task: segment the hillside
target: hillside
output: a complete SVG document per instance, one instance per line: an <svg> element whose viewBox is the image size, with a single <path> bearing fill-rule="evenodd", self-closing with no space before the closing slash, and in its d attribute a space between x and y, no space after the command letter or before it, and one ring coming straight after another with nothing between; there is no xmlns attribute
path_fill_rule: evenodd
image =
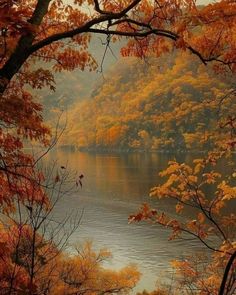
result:
<svg viewBox="0 0 236 295"><path fill-rule="evenodd" d="M107 74L102 82L98 83L87 100L79 101L69 113L68 128L62 144L69 144L83 150L118 151L127 151L134 150L149 151L196 150L206 150L211 146L214 140L214 130L216 123L219 100L230 87L230 83L215 75L197 60L186 54L176 54L162 59L149 59L141 62L133 58L127 58L125 63L117 62Z"/></svg>
<svg viewBox="0 0 236 295"><path fill-rule="evenodd" d="M68 110L73 108L76 103L86 100L91 96L93 90L99 82L103 80L103 75L109 68L113 66L120 57L120 49L123 42L117 42L110 45L109 50L107 50L105 45L106 37L98 35L91 38L91 42L89 46L89 51L95 59L97 64L97 68L95 71L91 71L86 67L82 72L79 68L72 71L68 71L64 70L59 72L53 72L56 87L54 91L47 89L49 88L35 89L31 89L38 101L38 102L42 104L44 109L43 115L48 124L54 127L61 111L67 112ZM43 66L49 70L53 68L53 63L44 63ZM38 66L42 67L42 62Z"/></svg>

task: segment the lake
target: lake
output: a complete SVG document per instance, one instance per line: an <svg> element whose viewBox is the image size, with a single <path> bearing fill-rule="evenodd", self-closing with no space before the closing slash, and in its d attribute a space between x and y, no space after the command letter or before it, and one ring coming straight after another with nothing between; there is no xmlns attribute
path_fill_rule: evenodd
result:
<svg viewBox="0 0 236 295"><path fill-rule="evenodd" d="M191 161L194 156L181 154L177 155L152 153L148 154L137 153L123 154L101 154L74 152L57 149L49 157L58 160L58 165L62 165L71 170L76 170L80 174L84 174L82 190L79 186L77 192L63 198L55 208L54 217L60 219L76 211L80 213L84 210L83 218L79 227L71 237L69 241L71 247L86 240L93 240L94 249L106 248L112 251L113 257L105 266L113 268L119 268L129 263L137 264L142 274L141 280L135 291L148 290L153 290L158 277L162 282L171 272L169 261L202 249L201 245L195 241L180 240L176 241L168 241L168 231L155 225L145 223L133 224L128 224L128 216L137 211L142 202L150 202L154 207L174 215L173 204L167 201L160 201L149 198L149 189L161 181L158 172L166 167L169 160Z"/></svg>

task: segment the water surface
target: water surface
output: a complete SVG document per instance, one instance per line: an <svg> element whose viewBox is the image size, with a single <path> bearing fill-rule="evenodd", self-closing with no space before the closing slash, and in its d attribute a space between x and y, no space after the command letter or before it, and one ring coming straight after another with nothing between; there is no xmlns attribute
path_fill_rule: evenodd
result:
<svg viewBox="0 0 236 295"><path fill-rule="evenodd" d="M158 175L159 171L167 167L168 161L176 158L180 161L191 161L192 155L150 154L133 153L129 154L95 154L56 150L50 157L58 160L58 164L83 174L83 188L63 199L55 209L54 215L59 219L75 211L80 212L84 211L83 217L79 227L70 239L70 246L88 239L93 241L94 249L106 248L112 251L113 257L105 266L113 268L119 268L129 263L136 263L143 275L141 280L136 290L153 290L157 279L163 280L163 277L167 277L166 271L170 274L170 261L201 249L201 245L195 241L168 241L168 231L155 225L145 223L133 224L128 224L128 216L137 211L142 202L151 202L152 206L174 215L173 203L150 199L149 194L150 188L162 181Z"/></svg>

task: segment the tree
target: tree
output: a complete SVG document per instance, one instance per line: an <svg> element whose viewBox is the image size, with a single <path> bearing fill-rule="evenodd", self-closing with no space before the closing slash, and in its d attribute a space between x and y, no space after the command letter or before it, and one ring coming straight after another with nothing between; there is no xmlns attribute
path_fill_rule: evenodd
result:
<svg viewBox="0 0 236 295"><path fill-rule="evenodd" d="M147 204L143 205L139 213L130 217L130 221L135 221L148 220L165 227L171 229L170 240L183 237L187 234L194 238L199 240L208 250L212 251L212 261L205 254L197 263L193 257L187 258L183 261L177 261L173 263L174 267L178 270L181 278L180 285L181 291L185 286L198 294L218 294L223 275L228 267L228 271L226 278L227 283L224 288L224 293L219 294L233 294L235 291L235 251L235 215L234 210L229 211L224 211L224 207L230 208L230 204L236 196L236 190L231 181L232 177L232 172L230 169L228 177L216 171L216 163L219 156L212 154L206 159L196 159L192 168L184 163L170 162L168 168L159 174L168 179L163 184L153 188L151 192L151 196L159 198L168 198L175 201L177 217L169 216L160 210L151 209ZM182 211L191 210L191 218L187 218L181 217ZM214 190L211 195L207 192ZM187 294L191 294L190 290Z"/></svg>
<svg viewBox="0 0 236 295"><path fill-rule="evenodd" d="M171 230L170 240L177 239L185 239L188 235L192 238L198 240L202 245L206 247L206 253L196 256L186 257L182 260L173 261L172 264L176 272L175 290L173 293L177 290L183 294L217 294L221 295L228 294L234 294L236 286L236 275L235 271L236 259L236 251L235 234L236 218L234 205L236 196L235 177L235 161L234 157L235 147L235 117L232 112L233 102L235 98L235 90L234 88L223 95L216 105L215 110L217 116L215 116L215 124L216 128L213 135L213 140L214 144L211 151L208 154L201 158L194 159L192 164L180 163L175 160L168 163L168 168L160 172L160 176L166 179L164 182L151 189L150 196L159 199L167 199L172 200L175 207L176 214L174 216L161 211L161 208L157 209L152 209L145 203L138 213L130 216L130 222L137 221L147 220ZM222 164L227 166L227 172L221 173Z"/></svg>
<svg viewBox="0 0 236 295"><path fill-rule="evenodd" d="M209 254L203 254L199 256L186 257L183 261L173 261L173 265L177 273L177 285L175 290L180 290L184 294L217 294L221 295L228 294L234 294L236 286L236 275L235 271L236 259L236 250L235 235L236 217L233 205L236 197L235 176L235 165L233 155L235 148L235 131L234 118L231 114L231 104L223 107L224 113L224 123L218 122L218 132L216 132L214 137L215 141L214 149L205 157L193 160L192 165L170 161L166 170L160 172L160 176L165 177L164 183L151 189L151 196L159 199L166 198L174 201L176 213L175 217L158 210L150 208L147 204L144 204L139 212L130 217L130 221L138 221L147 220L167 228L171 230L170 240L181 238L186 238L186 234L197 240L206 247L207 250L212 252L209 260ZM228 169L227 173L222 174L220 162L227 165ZM181 213L191 211L191 213L184 217ZM233 92L229 92L225 97L231 96ZM224 133L222 138L222 128Z"/></svg>
<svg viewBox="0 0 236 295"><path fill-rule="evenodd" d="M77 249L77 255L71 259L72 258L67 258L62 264L60 278L62 282L61 286L55 289L52 294L126 294L133 289L139 279L140 275L136 267L130 265L119 271L114 271L102 268L102 262L110 257L110 253L104 249L97 253L92 250L91 243L87 242L84 246Z"/></svg>
<svg viewBox="0 0 236 295"><path fill-rule="evenodd" d="M3 294L19 294L24 290L25 294L34 294L37 290L38 294L44 293L39 291L39 283L38 278L45 270L49 271L53 260L57 257L64 248L70 236L79 227L80 218L71 212L71 219L67 217L63 220L58 221L53 218L52 213L55 207L61 198L68 197L75 189L74 177L65 169L60 169L58 172L56 162L50 164L50 167L42 169L42 164L39 160L33 171L37 175L42 175L37 183L32 182L33 175L30 182L26 182L22 176L21 181L21 191L15 191L15 195L16 203L15 210L1 210L0 215L1 228L0 232L1 242L3 246L3 250L0 256L1 261L0 268L0 286ZM71 228L64 229L67 222L71 223ZM24 194L24 198L22 201L22 194ZM73 184L68 185L69 182Z"/></svg>
<svg viewBox="0 0 236 295"><path fill-rule="evenodd" d="M53 90L55 86L52 71L39 66L39 61L49 64L56 71L88 68L92 70L96 67L96 63L88 50L91 34L104 34L107 38L107 46L113 41L123 36L132 38L122 51L122 55L133 55L144 58L151 52L156 56L173 48L178 48L189 51L198 56L204 64L212 62L217 71L229 70L234 71L236 55L235 50L235 16L236 6L235 1L223 0L218 3L204 7L197 7L194 1L157 1L135 0L131 1L87 0L73 0L73 6L61 0L0 0L0 7L0 59L0 99L1 103L0 118L0 183L1 187L0 196L1 212L6 213L13 212L19 203L23 205L30 201L33 195L28 193L37 190L37 197L34 201L34 206L39 205L47 207L49 203L48 197L44 192L44 188L41 184L44 177L41 171L34 170L38 160L32 156L24 153L23 147L26 140L34 141L48 145L50 137L50 130L44 124L42 117L42 106L36 102L30 93L29 87L39 89L46 86ZM223 125L230 128L235 125L235 118L231 116ZM3 254L9 253L8 238L2 242ZM10 234L2 231L4 237ZM235 141L231 141L231 145L235 147ZM24 279L19 270L20 278ZM113 130L110 135L115 135Z"/></svg>
<svg viewBox="0 0 236 295"><path fill-rule="evenodd" d="M24 86L28 85L34 88L41 88L47 86L53 90L54 84L52 71L37 66L39 61L50 62L53 69L57 71L88 67L93 70L96 64L88 49L91 34L106 34L108 46L113 36L134 38L121 52L125 55L133 54L144 58L150 51L156 55L171 50L171 46L188 50L199 57L204 64L214 61L219 65L227 66L233 71L235 64L234 37L233 33L235 26L235 1L224 1L202 8L197 7L193 1L169 1L153 2L137 0L131 1L120 1L116 3L112 1L82 1L74 0L72 6L60 0L31 0L27 1L1 0L1 7L0 21L1 29L1 53L0 83L1 105L0 117L1 125L0 133L1 147L0 155L1 159L0 169L2 190L1 203L7 208L11 207L14 200L14 192L22 189L15 184L20 183L19 178L23 175L26 180L30 180L35 163L32 157L22 152L22 139L28 138L47 144L50 131L44 124L41 116L42 106L35 102L31 94ZM86 5L91 10L86 14Z"/></svg>
<svg viewBox="0 0 236 295"><path fill-rule="evenodd" d="M69 294L103 294L107 293L120 294L127 294L132 290L139 280L140 274L135 266L129 265L118 271L113 271L103 267L103 261L110 258L111 254L106 250L101 250L97 253L92 250L92 244L88 242L76 249L76 254L72 255L66 254L65 247L68 246L68 240L78 227L82 217L83 209L80 213L72 212L63 219L58 220L52 214L56 205L59 203L62 198L69 198L76 188L74 179L67 168L57 168L56 162L50 163L49 167L43 169L37 165L34 170L44 171L44 177L33 187L32 185L25 188L27 197L23 202L18 201L17 206L15 211L1 212L0 217L0 222L1 226L0 231L1 248L0 253L0 284L1 294L7 295L20 294L38 295ZM41 196L42 191L38 187L44 187L43 192L44 196ZM20 194L15 197L20 201ZM24 181L21 185L24 187Z"/></svg>
<svg viewBox="0 0 236 295"><path fill-rule="evenodd" d="M16 176L24 173L20 171L11 171L16 168L21 170L16 163L34 161L19 151L23 146L20 137L26 137L46 143L50 130L44 126L41 115L42 108L40 104L34 102L30 92L25 90L24 85L29 85L34 88L41 88L46 85L53 89L53 75L51 71L31 65L38 61L51 62L53 69L57 71L88 67L93 70L96 64L88 49L91 34L106 34L108 46L112 36L124 36L133 38L122 51L123 55L133 55L144 57L151 51L156 55L171 50L171 46L188 50L199 57L204 64L213 61L217 62L217 66L222 65L234 70L235 62L234 37L235 19L235 1L224 1L202 8L197 7L193 1L169 1L153 2L137 0L133 1L120 1L116 3L112 1L82 1L74 0L72 6L60 0L37 0L21 1L1 0L1 50L0 89L2 105L1 118L1 134L2 146L0 171ZM6 132L7 128L14 128L17 134ZM4 192L8 191L5 175L4 178ZM86 5L91 9L89 14L85 12ZM3 201L8 193L4 193ZM12 197L7 197L8 202ZM73 49L76 45L78 50ZM16 107L19 111L15 112Z"/></svg>
<svg viewBox="0 0 236 295"><path fill-rule="evenodd" d="M197 7L193 1L178 2L173 0L168 2L162 1L151 2L138 0L132 1L120 1L116 3L107 0L101 1L82 1L74 0L74 6L59 1L46 0L13 1L1 0L1 42L3 46L2 55L2 67L0 72L1 82L1 94L6 89L13 76L18 73L22 66L31 59L40 58L46 61L55 59L57 63L55 66L57 70L66 69L72 70L77 67L82 69L86 66L94 67L94 61L87 51L88 43L90 39L88 33L95 33L120 36L135 37L134 41L130 42L127 50L123 50L124 54L134 54L143 56L149 50L155 51L158 55L162 50L168 50L164 43L165 39L171 40L175 47L189 50L198 56L205 64L211 61L227 64L230 68L234 68L235 56L233 41L234 36L233 32L235 24L235 1L224 1L210 5L202 9ZM89 5L92 10L90 15L85 13L83 9L85 5ZM70 38L67 46L59 41ZM76 44L81 50L74 50L70 47ZM47 81L46 74L42 72L42 80ZM202 43L206 37L208 42ZM152 35L160 37L154 39ZM229 45L226 49L225 42Z"/></svg>

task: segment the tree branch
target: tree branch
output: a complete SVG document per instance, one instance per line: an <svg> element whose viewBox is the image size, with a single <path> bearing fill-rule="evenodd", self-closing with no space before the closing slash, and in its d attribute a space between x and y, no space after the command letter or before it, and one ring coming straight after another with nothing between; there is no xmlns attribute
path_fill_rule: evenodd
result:
<svg viewBox="0 0 236 295"><path fill-rule="evenodd" d="M234 252L231 256L226 266L225 270L221 284L219 292L219 295L224 295L224 294L226 295L225 290L226 285L228 276L231 268L233 264L235 259L236 259L236 251L234 251Z"/></svg>
<svg viewBox="0 0 236 295"><path fill-rule="evenodd" d="M48 10L49 5L51 1L52 0L38 0L38 1L36 5L35 9L31 17L28 21L30 23L34 25L40 25L44 16L45 16Z"/></svg>

